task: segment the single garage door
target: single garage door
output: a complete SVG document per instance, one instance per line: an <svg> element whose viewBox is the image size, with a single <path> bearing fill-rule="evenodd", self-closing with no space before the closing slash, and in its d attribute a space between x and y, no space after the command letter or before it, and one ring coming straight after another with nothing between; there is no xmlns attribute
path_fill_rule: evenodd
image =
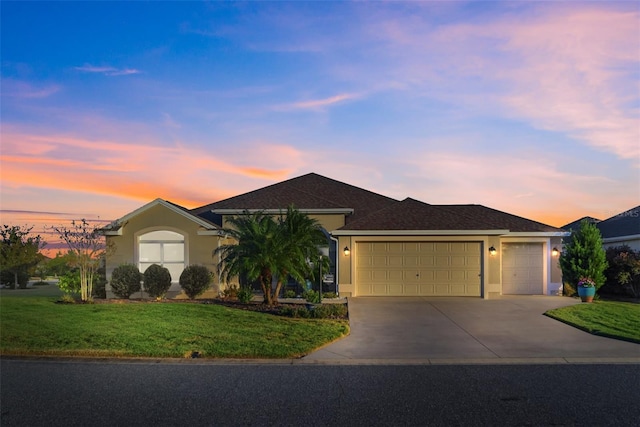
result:
<svg viewBox="0 0 640 427"><path fill-rule="evenodd" d="M502 294L524 294L535 295L543 294L543 245L540 243L506 243L502 245Z"/></svg>
<svg viewBox="0 0 640 427"><path fill-rule="evenodd" d="M357 242L356 247L356 292L358 296L480 296L481 242Z"/></svg>

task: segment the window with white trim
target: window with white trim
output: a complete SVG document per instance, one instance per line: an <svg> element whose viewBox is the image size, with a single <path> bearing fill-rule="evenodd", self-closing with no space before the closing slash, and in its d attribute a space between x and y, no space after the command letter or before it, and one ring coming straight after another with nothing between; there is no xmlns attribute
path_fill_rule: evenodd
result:
<svg viewBox="0 0 640 427"><path fill-rule="evenodd" d="M185 267L185 253L184 236L176 232L165 230L159 230L143 234L138 239L138 266L140 271L143 272L152 264L158 264L168 269L171 274L172 282L177 283L181 274Z"/></svg>

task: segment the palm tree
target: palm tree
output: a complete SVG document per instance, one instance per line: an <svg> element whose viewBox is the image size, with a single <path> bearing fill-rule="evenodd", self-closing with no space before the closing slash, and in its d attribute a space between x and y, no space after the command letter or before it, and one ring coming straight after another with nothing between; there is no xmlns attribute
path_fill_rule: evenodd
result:
<svg viewBox="0 0 640 427"><path fill-rule="evenodd" d="M284 248L285 252L284 262L279 266L275 293L276 297L279 293L283 283L287 281L289 276L299 283L303 283L308 278L313 277L315 272L310 261L314 261L318 259L320 254L319 249L320 246L326 246L327 241L325 236L318 221L301 212L290 205L287 209L286 215L280 217L278 222L280 230L283 235Z"/></svg>
<svg viewBox="0 0 640 427"><path fill-rule="evenodd" d="M301 283L312 274L309 259L317 259L319 245L326 245L326 240L318 222L290 206L285 216L276 219L261 212L252 213L247 212L243 215L234 217L229 220L230 227L223 229L224 234L233 239L235 243L223 245L216 249L214 254L221 256L218 270L223 280L229 281L236 277L244 275L250 281L258 280L264 293L264 304L275 305L282 285L290 276ZM274 277L277 281L274 287Z"/></svg>

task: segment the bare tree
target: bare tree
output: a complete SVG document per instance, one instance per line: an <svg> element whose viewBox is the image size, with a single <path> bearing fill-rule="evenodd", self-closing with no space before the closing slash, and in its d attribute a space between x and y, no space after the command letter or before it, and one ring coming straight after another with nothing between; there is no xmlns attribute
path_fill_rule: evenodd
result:
<svg viewBox="0 0 640 427"><path fill-rule="evenodd" d="M93 226L84 219L71 221L71 227L59 226L61 227L52 226L51 228L67 245L72 256L72 261L79 270L80 274L81 296L81 301L89 301L92 297L94 280L102 258L108 253L110 248L107 245L104 236L100 233L98 228Z"/></svg>

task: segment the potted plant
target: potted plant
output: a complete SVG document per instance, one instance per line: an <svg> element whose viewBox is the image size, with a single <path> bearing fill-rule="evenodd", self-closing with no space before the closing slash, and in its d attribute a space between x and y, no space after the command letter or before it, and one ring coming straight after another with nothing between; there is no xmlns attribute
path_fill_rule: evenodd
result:
<svg viewBox="0 0 640 427"><path fill-rule="evenodd" d="M583 302L592 302L595 295L596 288L596 284L591 278L581 277L577 284L578 294Z"/></svg>

